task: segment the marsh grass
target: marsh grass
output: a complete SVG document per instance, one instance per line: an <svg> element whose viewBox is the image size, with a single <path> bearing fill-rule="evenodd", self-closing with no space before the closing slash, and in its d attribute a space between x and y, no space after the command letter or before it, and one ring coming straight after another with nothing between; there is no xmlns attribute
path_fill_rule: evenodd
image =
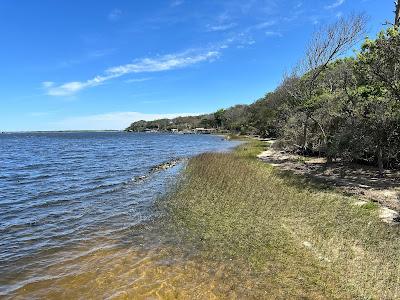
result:
<svg viewBox="0 0 400 300"><path fill-rule="evenodd" d="M400 233L398 227L382 223L378 216L378 208L374 203L361 206L352 205L355 199L324 188L312 185L298 177L280 173L270 166L254 158L265 148L264 142L254 141L241 145L234 153L214 154L203 154L190 160L182 179L164 203L171 222L185 238L197 248L202 256L212 260L233 262L237 264L237 272L251 288L248 295L267 295L272 298L319 298L400 299Z"/></svg>

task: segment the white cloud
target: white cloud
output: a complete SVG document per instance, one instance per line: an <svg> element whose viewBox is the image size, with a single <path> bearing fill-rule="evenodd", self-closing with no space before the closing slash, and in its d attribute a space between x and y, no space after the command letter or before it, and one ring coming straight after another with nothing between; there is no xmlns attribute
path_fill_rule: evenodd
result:
<svg viewBox="0 0 400 300"><path fill-rule="evenodd" d="M164 118L174 118L179 116L200 115L199 113L183 113L161 114L149 114L137 112L109 112L111 113L100 114L66 118L60 121L52 123L53 130L119 130L123 129L127 127L133 122L141 120L147 120L147 121Z"/></svg>
<svg viewBox="0 0 400 300"><path fill-rule="evenodd" d="M136 83L148 81L154 79L150 77L145 77L147 78L134 78L125 80L126 83Z"/></svg>
<svg viewBox="0 0 400 300"><path fill-rule="evenodd" d="M176 55L166 55L159 58L154 59L148 58L143 59L131 64L127 64L115 67L109 68L106 72L109 76L118 77L127 74L132 73L136 73L157 72L186 67L194 64L213 59L219 56L219 51L210 51L203 53L199 54L195 54L189 53L192 51L187 51L183 53Z"/></svg>
<svg viewBox="0 0 400 300"><path fill-rule="evenodd" d="M266 31L265 34L267 36L271 36L269 37L274 36L280 37L284 36L279 32L273 31Z"/></svg>
<svg viewBox="0 0 400 300"><path fill-rule="evenodd" d="M260 23L259 23L253 26L251 29L262 29L272 26L276 24L276 21L268 21Z"/></svg>
<svg viewBox="0 0 400 300"><path fill-rule="evenodd" d="M113 10L109 13L108 18L111 21L117 21L121 18L122 14L122 11L119 9L115 9Z"/></svg>
<svg viewBox="0 0 400 300"><path fill-rule="evenodd" d="M54 96L67 96L72 95L84 89L89 87L93 87L101 84L106 81L115 77L116 76L97 76L92 79L82 82L77 81L65 83L57 86L54 82L43 82L42 84L46 91L47 95Z"/></svg>
<svg viewBox="0 0 400 300"><path fill-rule="evenodd" d="M342 5L343 3L344 5L345 0L336 0L336 1L329 5L325 6L325 9L333 9L338 7Z"/></svg>
<svg viewBox="0 0 400 300"><path fill-rule="evenodd" d="M233 28L237 26L237 24L235 23L229 23L225 24L221 24L217 25L210 26L212 25L208 25L208 31L225 31Z"/></svg>
<svg viewBox="0 0 400 300"><path fill-rule="evenodd" d="M217 50L213 51L209 51L202 53L197 53L194 51L186 51L180 54L166 55L155 58L146 58L137 60L132 63L118 66L107 69L104 73L86 81L73 81L58 85L51 81L46 81L42 83L43 88L45 88L47 95L54 96L67 96L72 95L84 89L100 85L109 80L129 74L158 72L182 68L205 61L210 61L217 58L221 53Z"/></svg>

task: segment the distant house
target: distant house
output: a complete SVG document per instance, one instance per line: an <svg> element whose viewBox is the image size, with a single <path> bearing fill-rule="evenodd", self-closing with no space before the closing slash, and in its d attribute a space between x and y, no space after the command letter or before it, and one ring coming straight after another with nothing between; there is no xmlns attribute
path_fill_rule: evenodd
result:
<svg viewBox="0 0 400 300"><path fill-rule="evenodd" d="M193 131L198 134L210 134L215 132L217 130L213 128L195 128Z"/></svg>
<svg viewBox="0 0 400 300"><path fill-rule="evenodd" d="M186 130L181 131L180 133L185 134L194 134L194 131L186 129Z"/></svg>
<svg viewBox="0 0 400 300"><path fill-rule="evenodd" d="M178 133L179 130L176 128L172 128L171 131L173 133Z"/></svg>
<svg viewBox="0 0 400 300"><path fill-rule="evenodd" d="M143 131L149 133L156 133L159 131L155 129L151 129L147 128Z"/></svg>

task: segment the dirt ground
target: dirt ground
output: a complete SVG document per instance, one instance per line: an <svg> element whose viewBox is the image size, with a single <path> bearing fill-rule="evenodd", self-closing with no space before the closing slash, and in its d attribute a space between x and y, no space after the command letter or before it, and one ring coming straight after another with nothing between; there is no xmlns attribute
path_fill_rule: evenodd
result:
<svg viewBox="0 0 400 300"><path fill-rule="evenodd" d="M390 218L397 218L400 211L400 171L386 170L384 177L380 177L377 168L362 165L337 162L328 165L325 158L305 157L277 150L270 146L266 151L262 152L258 157L262 160L284 171L291 171L295 174L305 176L314 181L334 187L347 194L356 196L361 200L378 202L384 208L381 214L385 215ZM266 140L272 146L274 140Z"/></svg>

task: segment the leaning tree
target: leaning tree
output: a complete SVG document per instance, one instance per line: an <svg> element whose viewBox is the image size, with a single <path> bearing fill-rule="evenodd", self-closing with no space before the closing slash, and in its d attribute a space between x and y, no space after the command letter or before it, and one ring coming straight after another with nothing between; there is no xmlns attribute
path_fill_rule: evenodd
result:
<svg viewBox="0 0 400 300"><path fill-rule="evenodd" d="M302 151L305 152L309 150L308 143L308 129L311 123L317 122L313 116L314 107L312 103L318 89L318 80L320 76L330 63L348 52L355 44L361 40L365 33L366 22L366 18L364 14L358 14L347 17L342 17L333 24L321 27L313 36L307 48L305 56L295 68L290 75L285 77L282 85L288 94L292 101L293 107L299 108L297 112L302 114L303 118L302 123L303 131L301 145ZM317 124L321 130L321 132L324 136L326 142L325 132L321 124Z"/></svg>

